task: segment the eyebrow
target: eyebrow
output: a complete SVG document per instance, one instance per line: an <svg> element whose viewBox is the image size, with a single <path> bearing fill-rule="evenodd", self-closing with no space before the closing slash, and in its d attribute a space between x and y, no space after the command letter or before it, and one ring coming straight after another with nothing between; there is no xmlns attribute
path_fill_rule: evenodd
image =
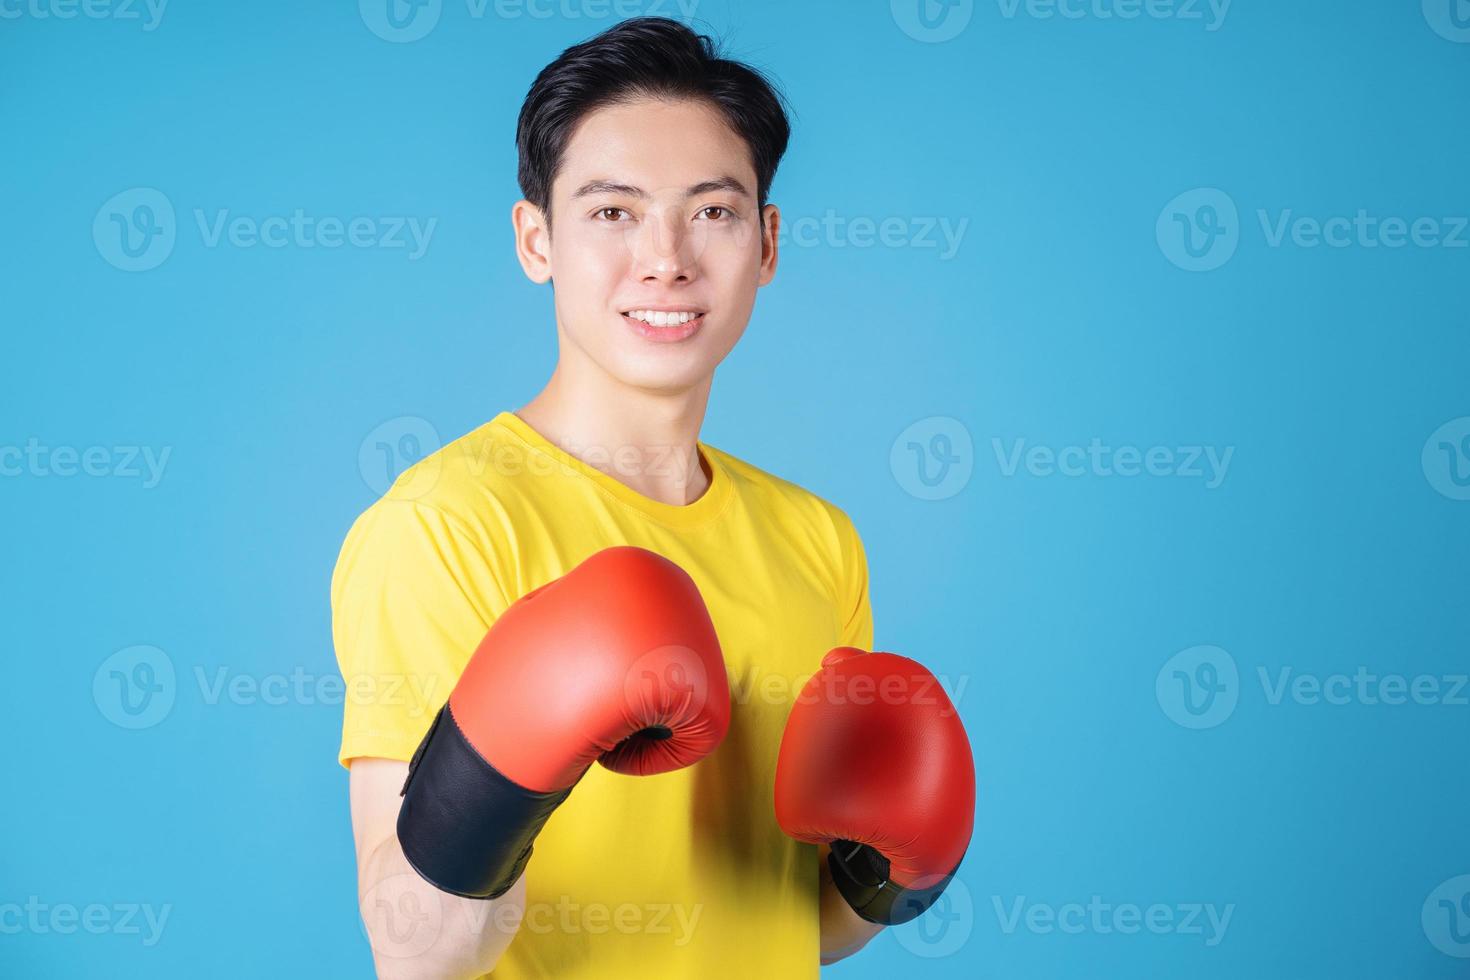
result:
<svg viewBox="0 0 1470 980"><path fill-rule="evenodd" d="M594 180L581 185L572 196L573 199L598 194L615 194L642 199L648 198L648 193L641 188L631 185L608 180ZM692 197L720 190L727 191L737 195L749 197L749 192L743 183L730 176L721 176L699 182L686 189L684 197Z"/></svg>

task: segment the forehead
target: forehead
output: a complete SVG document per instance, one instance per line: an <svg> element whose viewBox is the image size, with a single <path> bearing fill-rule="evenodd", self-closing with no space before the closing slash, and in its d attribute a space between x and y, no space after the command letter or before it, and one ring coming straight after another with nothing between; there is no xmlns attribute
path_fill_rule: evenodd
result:
<svg viewBox="0 0 1470 980"><path fill-rule="evenodd" d="M634 185L650 191L673 187L687 187L714 174L731 174L754 188L755 174L748 147L714 106L698 100L641 100L608 106L587 113L579 122L567 144L553 188L553 197L566 195L589 180L607 180Z"/></svg>

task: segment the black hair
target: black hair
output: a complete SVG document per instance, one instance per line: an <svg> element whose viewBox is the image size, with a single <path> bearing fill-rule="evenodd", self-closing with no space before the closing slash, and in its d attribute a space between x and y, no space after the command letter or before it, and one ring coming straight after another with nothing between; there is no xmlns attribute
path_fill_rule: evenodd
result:
<svg viewBox="0 0 1470 980"><path fill-rule="evenodd" d="M550 223L550 188L560 168L568 140L579 121L590 111L642 97L700 99L713 105L748 146L756 176L758 209L766 204L771 183L789 141L790 128L783 97L762 72L743 63L722 58L715 42L678 21L662 17L645 16L628 19L581 43L568 48L538 74L521 107L517 125L518 177L523 196L542 210Z"/></svg>

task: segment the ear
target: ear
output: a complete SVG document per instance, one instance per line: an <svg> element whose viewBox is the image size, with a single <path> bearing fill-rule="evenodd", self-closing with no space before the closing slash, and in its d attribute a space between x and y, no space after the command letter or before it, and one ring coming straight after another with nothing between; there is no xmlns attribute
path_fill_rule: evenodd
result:
<svg viewBox="0 0 1470 980"><path fill-rule="evenodd" d="M511 217L514 231L517 257L527 277L536 283L543 284L551 279L550 233L544 213L538 207L527 200L521 199L513 205Z"/></svg>
<svg viewBox="0 0 1470 980"><path fill-rule="evenodd" d="M778 247L777 240L780 228L781 216L778 206L768 204L762 211L763 220L761 231L761 262L757 286L763 286L771 282L775 274L778 257Z"/></svg>

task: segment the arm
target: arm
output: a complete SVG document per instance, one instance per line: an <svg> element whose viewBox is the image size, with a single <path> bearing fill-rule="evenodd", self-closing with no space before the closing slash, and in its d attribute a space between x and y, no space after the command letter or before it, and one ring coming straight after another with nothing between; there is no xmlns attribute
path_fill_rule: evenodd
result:
<svg viewBox="0 0 1470 980"><path fill-rule="evenodd" d="M407 762L376 758L356 758L350 765L351 816L357 855L359 904L373 952L377 975L384 980L417 980L423 978L470 980L489 972L513 939L524 913L525 883L523 875L501 898L486 900L460 898L440 891L415 873L404 857L395 829L401 803L399 795L407 773Z"/></svg>
<svg viewBox="0 0 1470 980"><path fill-rule="evenodd" d="M379 924L377 931L391 946L373 945L382 966L391 958L415 960L408 976L477 977L494 965L513 937L525 910L523 874L539 832L593 763L625 775L651 775L690 766L719 746L729 724L730 696L719 640L696 584L678 564L645 549L618 545L594 553L566 574L522 596L497 618L475 650L409 764L353 762L354 812L366 816L358 836L365 904L407 924ZM357 771L364 764L364 791L359 797ZM389 894L385 904L373 890Z"/></svg>
<svg viewBox="0 0 1470 980"><path fill-rule="evenodd" d="M820 965L829 965L856 953L881 931L883 926L867 921L856 914L837 890L832 880L827 858L830 847L823 843L818 850L820 882Z"/></svg>

